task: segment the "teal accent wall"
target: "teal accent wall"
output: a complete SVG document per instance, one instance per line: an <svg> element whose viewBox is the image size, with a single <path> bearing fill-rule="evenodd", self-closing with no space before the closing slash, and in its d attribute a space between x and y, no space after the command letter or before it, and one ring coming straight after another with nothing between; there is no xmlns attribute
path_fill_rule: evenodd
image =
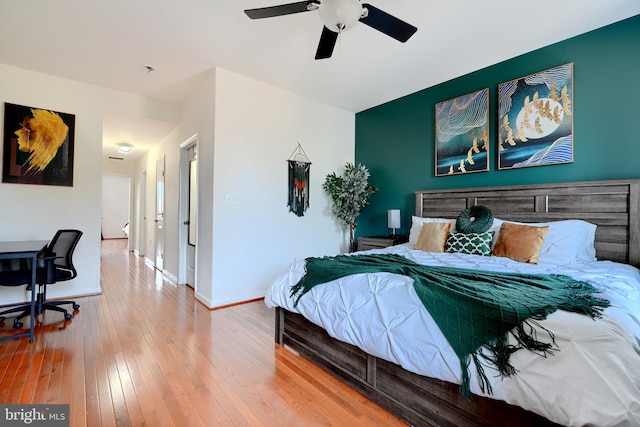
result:
<svg viewBox="0 0 640 427"><path fill-rule="evenodd" d="M355 141L355 161L368 167L371 173L371 182L380 188L358 219L357 235L389 235L386 216L388 208L400 208L402 213L402 227L400 233L408 234L415 207L414 192L418 190L596 180L640 178L640 15L502 62L356 114ZM508 170L497 170L497 87L501 83L573 61L574 163ZM436 103L479 90L489 87L490 131L490 171L436 178L434 172L434 108Z"/></svg>

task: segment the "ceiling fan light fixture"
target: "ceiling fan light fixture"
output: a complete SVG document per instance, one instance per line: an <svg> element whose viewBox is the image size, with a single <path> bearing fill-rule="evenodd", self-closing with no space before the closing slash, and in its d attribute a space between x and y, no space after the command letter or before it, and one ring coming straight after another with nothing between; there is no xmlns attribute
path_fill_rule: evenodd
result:
<svg viewBox="0 0 640 427"><path fill-rule="evenodd" d="M334 32L339 32L348 30L359 21L363 13L363 8L359 0L322 0L318 12L321 20L328 29Z"/></svg>
<svg viewBox="0 0 640 427"><path fill-rule="evenodd" d="M360 0L302 0L296 2L245 10L245 14L252 19L258 19L275 17L306 12L317 11L323 25L315 57L316 60L326 59L331 57L338 38L342 31L346 31L359 22L403 43L407 41L418 29L414 26L367 3L362 4Z"/></svg>

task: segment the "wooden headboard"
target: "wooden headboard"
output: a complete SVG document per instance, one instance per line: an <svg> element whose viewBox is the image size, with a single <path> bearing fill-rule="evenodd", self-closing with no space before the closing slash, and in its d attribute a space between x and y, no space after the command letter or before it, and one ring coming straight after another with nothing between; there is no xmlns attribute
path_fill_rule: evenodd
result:
<svg viewBox="0 0 640 427"><path fill-rule="evenodd" d="M475 205L484 205L491 209L496 218L521 222L544 222L571 219L581 219L597 225L595 246L598 259L616 261L640 267L640 179L635 180L619 180L489 187L416 191L416 217L433 217L456 218L462 210Z"/></svg>

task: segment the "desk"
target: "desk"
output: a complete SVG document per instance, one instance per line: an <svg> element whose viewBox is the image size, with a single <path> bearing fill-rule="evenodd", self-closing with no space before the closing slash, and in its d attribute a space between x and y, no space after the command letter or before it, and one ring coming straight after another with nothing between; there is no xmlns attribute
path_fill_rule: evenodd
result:
<svg viewBox="0 0 640 427"><path fill-rule="evenodd" d="M31 279L31 308L29 332L0 337L0 340L29 336L30 341L34 341L35 309L35 296L37 292L36 279L36 269L37 257L39 253L50 241L15 241L13 242L0 242L0 259L17 259L24 258L31 259L32 274Z"/></svg>

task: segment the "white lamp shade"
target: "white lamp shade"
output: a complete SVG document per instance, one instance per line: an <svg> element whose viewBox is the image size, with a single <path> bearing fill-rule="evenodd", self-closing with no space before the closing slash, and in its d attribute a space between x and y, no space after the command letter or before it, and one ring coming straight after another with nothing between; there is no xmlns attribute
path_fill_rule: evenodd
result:
<svg viewBox="0 0 640 427"><path fill-rule="evenodd" d="M334 32L338 32L347 30L353 26L361 17L363 10L362 6L359 0L322 0L318 13L321 20L328 29Z"/></svg>
<svg viewBox="0 0 640 427"><path fill-rule="evenodd" d="M392 210L388 210L388 228L396 229L401 227L400 210L398 209L390 209Z"/></svg>

